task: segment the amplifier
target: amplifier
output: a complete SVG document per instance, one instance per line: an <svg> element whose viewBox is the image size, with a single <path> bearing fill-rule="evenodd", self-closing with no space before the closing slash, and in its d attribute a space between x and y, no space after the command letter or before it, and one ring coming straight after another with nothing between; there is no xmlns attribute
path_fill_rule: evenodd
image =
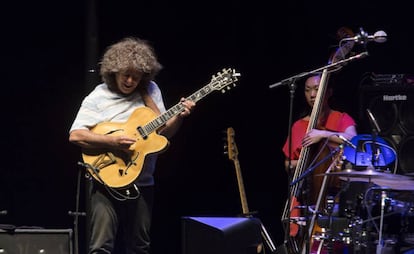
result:
<svg viewBox="0 0 414 254"><path fill-rule="evenodd" d="M233 217L182 217L182 254L253 254L262 253L261 249L263 248L260 226L260 221L255 218Z"/></svg>
<svg viewBox="0 0 414 254"><path fill-rule="evenodd" d="M0 230L0 253L15 254L39 253L68 254L72 254L72 229L17 229L13 230Z"/></svg>
<svg viewBox="0 0 414 254"><path fill-rule="evenodd" d="M359 111L358 132L361 133L371 134L373 129L372 123L370 121L367 114L367 109L371 110L380 128L379 136L385 139L396 151L398 155L398 165L397 172L401 174L414 173L414 162L413 158L414 150L414 87L413 83L402 85L393 85L367 86L361 87L359 97Z"/></svg>

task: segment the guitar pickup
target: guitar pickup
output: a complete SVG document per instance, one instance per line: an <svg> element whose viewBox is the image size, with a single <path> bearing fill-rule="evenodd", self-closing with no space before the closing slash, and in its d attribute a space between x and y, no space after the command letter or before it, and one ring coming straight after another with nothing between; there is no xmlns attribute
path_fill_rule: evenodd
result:
<svg viewBox="0 0 414 254"><path fill-rule="evenodd" d="M141 126L137 127L137 129L138 133L139 132L141 136L144 140L147 139L148 136L145 132Z"/></svg>

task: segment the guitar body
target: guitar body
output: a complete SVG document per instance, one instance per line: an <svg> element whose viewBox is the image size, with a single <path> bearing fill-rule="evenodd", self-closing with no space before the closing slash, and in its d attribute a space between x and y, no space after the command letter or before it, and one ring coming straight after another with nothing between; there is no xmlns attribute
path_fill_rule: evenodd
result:
<svg viewBox="0 0 414 254"><path fill-rule="evenodd" d="M112 151L99 149L83 149L83 161L94 168L88 168L89 173L98 181L112 187L117 188L126 186L133 182L138 177L141 172L146 156L150 154L159 153L167 149L169 142L167 138L154 132L143 138L137 129L157 117L156 115L149 107L140 107L133 112L127 121L123 123L109 122L100 123L92 129L93 133L115 136L123 135L137 139L135 143L130 148L130 153L117 150Z"/></svg>

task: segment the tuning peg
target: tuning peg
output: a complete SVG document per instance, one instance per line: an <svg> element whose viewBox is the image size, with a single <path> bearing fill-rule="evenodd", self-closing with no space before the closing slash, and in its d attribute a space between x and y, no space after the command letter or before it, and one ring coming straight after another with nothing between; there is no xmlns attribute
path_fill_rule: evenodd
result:
<svg viewBox="0 0 414 254"><path fill-rule="evenodd" d="M227 144L224 144L223 147L223 152L224 154L228 154L228 149L229 149Z"/></svg>

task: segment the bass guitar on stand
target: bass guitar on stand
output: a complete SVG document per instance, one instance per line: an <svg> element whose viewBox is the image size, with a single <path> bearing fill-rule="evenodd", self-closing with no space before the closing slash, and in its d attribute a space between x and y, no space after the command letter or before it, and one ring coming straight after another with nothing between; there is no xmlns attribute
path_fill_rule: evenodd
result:
<svg viewBox="0 0 414 254"><path fill-rule="evenodd" d="M227 148L225 152L230 160L234 162L238 185L241 202L242 210L242 215L245 217L252 217L252 213L249 210L243 180L242 174L238 157L238 149L236 145L235 138L235 132L233 128L229 127L226 132L227 134ZM272 253L276 253L276 248L271 238L266 229L261 221L260 222L261 230L261 234L266 246L270 251Z"/></svg>

